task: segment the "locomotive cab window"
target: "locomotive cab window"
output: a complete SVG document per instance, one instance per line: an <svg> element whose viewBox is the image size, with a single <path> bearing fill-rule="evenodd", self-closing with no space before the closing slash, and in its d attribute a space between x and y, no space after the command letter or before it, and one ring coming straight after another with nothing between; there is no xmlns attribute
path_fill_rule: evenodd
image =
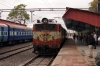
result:
<svg viewBox="0 0 100 66"><path fill-rule="evenodd" d="M50 24L46 25L45 29L46 27L46 30L55 30L56 26L55 28L55 24Z"/></svg>
<svg viewBox="0 0 100 66"><path fill-rule="evenodd" d="M36 27L37 32L39 30L55 30L56 29L56 25L54 24L37 24L36 26L35 24Z"/></svg>
<svg viewBox="0 0 100 66"><path fill-rule="evenodd" d="M37 24L36 26L36 30L43 30L44 28L43 24Z"/></svg>

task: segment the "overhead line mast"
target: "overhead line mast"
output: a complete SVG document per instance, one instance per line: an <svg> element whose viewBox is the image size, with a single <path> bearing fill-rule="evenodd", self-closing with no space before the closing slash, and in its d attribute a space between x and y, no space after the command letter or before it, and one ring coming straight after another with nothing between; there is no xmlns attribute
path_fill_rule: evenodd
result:
<svg viewBox="0 0 100 66"><path fill-rule="evenodd" d="M35 11L66 11L66 8L27 8L29 9L25 9L25 11L30 12L31 12L31 22L32 20L32 13ZM0 19L1 17L1 13L3 12L12 12L10 11L15 9L0 9L1 12L0 13ZM89 9L87 8L76 8L79 9ZM18 11L22 10L24 9L20 9Z"/></svg>
<svg viewBox="0 0 100 66"><path fill-rule="evenodd" d="M66 8L31 8L29 9L25 9L25 11L66 11ZM9 12L13 9L0 9L1 10L3 11L1 12ZM89 9L87 8L76 8L79 9ZM21 10L23 9L19 9L19 11Z"/></svg>

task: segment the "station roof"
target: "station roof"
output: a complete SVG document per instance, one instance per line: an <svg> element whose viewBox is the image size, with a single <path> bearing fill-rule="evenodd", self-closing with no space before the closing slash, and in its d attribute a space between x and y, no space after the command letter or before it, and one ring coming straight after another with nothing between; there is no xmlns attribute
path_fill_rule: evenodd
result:
<svg viewBox="0 0 100 66"><path fill-rule="evenodd" d="M72 8L66 7L66 13L62 16L64 17L62 17L65 23L67 28L70 29L78 31L86 30L85 29L90 26L95 27L100 27L100 14L99 14L85 10L83 10Z"/></svg>

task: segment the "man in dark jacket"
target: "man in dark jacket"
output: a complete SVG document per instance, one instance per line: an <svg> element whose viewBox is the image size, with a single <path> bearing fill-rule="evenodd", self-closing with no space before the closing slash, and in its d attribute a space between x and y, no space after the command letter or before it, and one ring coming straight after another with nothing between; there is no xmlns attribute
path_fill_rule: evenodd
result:
<svg viewBox="0 0 100 66"><path fill-rule="evenodd" d="M95 40L92 34L93 33L88 33L88 37L87 42L89 49L89 58L93 58L93 45L95 44Z"/></svg>

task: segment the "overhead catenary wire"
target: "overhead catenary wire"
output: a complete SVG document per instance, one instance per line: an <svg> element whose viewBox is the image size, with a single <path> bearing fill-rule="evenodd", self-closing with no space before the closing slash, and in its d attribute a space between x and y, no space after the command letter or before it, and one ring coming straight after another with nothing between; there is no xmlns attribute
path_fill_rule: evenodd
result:
<svg viewBox="0 0 100 66"><path fill-rule="evenodd" d="M15 6L10 3L4 0L1 0L11 5L11 6Z"/></svg>
<svg viewBox="0 0 100 66"><path fill-rule="evenodd" d="M47 5L48 9L49 7L45 1L43 0L42 1Z"/></svg>
<svg viewBox="0 0 100 66"><path fill-rule="evenodd" d="M48 1L49 0L46 0L50 7L52 8L52 7ZM57 15L57 14L54 10L53 12L59 17L59 15Z"/></svg>
<svg viewBox="0 0 100 66"><path fill-rule="evenodd" d="M0 3L2 5L10 8L12 8L4 4Z"/></svg>
<svg viewBox="0 0 100 66"><path fill-rule="evenodd" d="M52 8L50 4L49 3L48 1L49 6L48 6L44 0L42 0L47 6L47 7L51 7ZM56 11L53 11L54 13L55 14L59 17L55 12Z"/></svg>

